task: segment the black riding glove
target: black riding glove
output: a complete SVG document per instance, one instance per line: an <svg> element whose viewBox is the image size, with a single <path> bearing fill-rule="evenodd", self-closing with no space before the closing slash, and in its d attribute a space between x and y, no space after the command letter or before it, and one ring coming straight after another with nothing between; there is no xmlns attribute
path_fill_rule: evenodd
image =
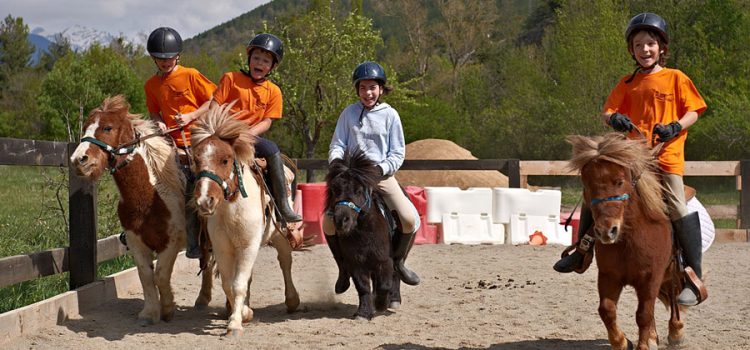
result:
<svg viewBox="0 0 750 350"><path fill-rule="evenodd" d="M661 142L665 142L669 141L678 136L682 129L682 125L678 122L675 121L667 125L658 124L653 127L653 133L660 137L655 141Z"/></svg>
<svg viewBox="0 0 750 350"><path fill-rule="evenodd" d="M628 116L615 112L609 118L608 124L615 130L619 132L628 132L632 130L634 126Z"/></svg>

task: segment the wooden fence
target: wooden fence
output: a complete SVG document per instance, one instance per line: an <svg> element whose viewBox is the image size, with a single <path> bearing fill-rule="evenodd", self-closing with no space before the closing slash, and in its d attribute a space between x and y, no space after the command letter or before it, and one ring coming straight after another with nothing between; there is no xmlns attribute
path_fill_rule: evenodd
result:
<svg viewBox="0 0 750 350"><path fill-rule="evenodd" d="M96 280L97 264L123 255L126 250L119 242L115 235L96 241L96 185L79 179L71 168L69 172L69 207L76 210L68 210L69 220L69 247L22 255L0 258L0 288L17 283L64 272L70 272L69 289L74 289L90 283ZM567 161L521 161L514 159L485 159L481 160L406 160L400 169L407 170L497 170L509 177L509 187L521 187L526 185L528 176L576 176L567 169ZM68 167L68 161L77 144L70 143L0 138L0 165L14 165ZM687 162L685 176L732 176L737 178L737 189L750 189L750 160L743 161ZM750 229L750 191L740 191L740 206L738 213L742 229ZM295 161L299 169L313 171L327 168L327 160L300 159Z"/></svg>

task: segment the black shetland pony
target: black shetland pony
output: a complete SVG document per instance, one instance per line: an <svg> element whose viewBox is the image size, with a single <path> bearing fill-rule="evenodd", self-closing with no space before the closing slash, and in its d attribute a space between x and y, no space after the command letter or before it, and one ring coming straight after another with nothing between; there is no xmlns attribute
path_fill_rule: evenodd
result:
<svg viewBox="0 0 750 350"><path fill-rule="evenodd" d="M341 251L343 268L352 276L359 298L359 306L353 318L360 320L368 320L373 317L372 294L374 289L375 294L374 307L379 311L385 311L388 307L397 308L401 304L400 281L395 273L391 254L392 226L383 214L386 206L378 186L381 174L375 163L367 158L361 151L351 154L347 152L343 159L334 160L330 165L326 179L327 187L326 212L332 214Z"/></svg>

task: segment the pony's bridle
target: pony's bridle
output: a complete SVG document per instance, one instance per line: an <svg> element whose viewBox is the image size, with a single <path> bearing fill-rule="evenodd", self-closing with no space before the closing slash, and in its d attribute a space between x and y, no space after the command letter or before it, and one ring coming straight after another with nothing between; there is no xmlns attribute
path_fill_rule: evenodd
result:
<svg viewBox="0 0 750 350"><path fill-rule="evenodd" d="M180 129L180 127L176 127L141 137L137 131L134 131L134 139L114 147L94 137L85 137L80 140L81 143L85 142L89 142L99 147L103 150L108 153L109 174L113 174L127 165L131 162L134 156L134 152L140 145L141 141L157 136L162 136L170 132ZM117 156L122 156L127 155L125 159L118 163L117 162Z"/></svg>
<svg viewBox="0 0 750 350"><path fill-rule="evenodd" d="M590 205L593 206L600 203L614 201L626 201L630 199L630 194L624 192L624 194L613 196L602 198L595 198L591 199ZM640 175L635 177L631 181L632 190L636 190L636 185L640 178Z"/></svg>
<svg viewBox="0 0 750 350"><path fill-rule="evenodd" d="M345 206L353 210L357 213L359 214L362 210L370 207L372 201L371 200L371 192L369 189L366 193L365 198L365 202L363 206L359 206L353 202L351 201L345 200L339 201L335 203L335 206Z"/></svg>
<svg viewBox="0 0 750 350"><path fill-rule="evenodd" d="M136 139L133 141L113 147L104 142L93 137L83 137L80 142L89 142L99 147L103 150L108 153L109 174L113 174L118 170L126 166L133 158L135 149L139 146L140 140L139 136L136 132ZM117 160L117 156L122 156L127 154L126 158L118 163Z"/></svg>
<svg viewBox="0 0 750 350"><path fill-rule="evenodd" d="M239 192L243 198L247 198L247 194L245 190L243 185L242 174L242 170L235 157L233 164L233 171L237 178L238 186L234 191L230 192L228 183L223 179L214 173L210 171L204 170L199 172L196 176L196 182L201 178L205 177L210 179L218 184L222 188L224 195L225 200L229 200L235 195Z"/></svg>

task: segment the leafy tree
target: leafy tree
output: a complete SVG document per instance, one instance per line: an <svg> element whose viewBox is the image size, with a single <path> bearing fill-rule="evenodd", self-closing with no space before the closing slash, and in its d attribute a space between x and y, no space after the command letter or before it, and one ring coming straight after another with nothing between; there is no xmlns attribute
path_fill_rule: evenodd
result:
<svg viewBox="0 0 750 350"><path fill-rule="evenodd" d="M14 74L22 70L27 66L34 51L33 47L28 41L29 29L21 17L13 17L9 14L0 25L0 84L3 85Z"/></svg>
<svg viewBox="0 0 750 350"><path fill-rule="evenodd" d="M282 34L285 38L285 57L279 68L277 81L283 91L285 116L282 122L297 142L301 142L304 157L311 158L325 153L317 149L319 142L324 139L326 146L340 112L355 99L351 79L352 70L362 61L374 59L375 49L383 43L377 32L373 30L370 19L351 13L342 19L336 17L331 9L324 11L314 10L305 15L289 20L288 25L272 32Z"/></svg>
<svg viewBox="0 0 750 350"><path fill-rule="evenodd" d="M39 98L39 104L44 121L43 136L48 139L74 141L80 138L82 124L90 110L99 105L107 95L122 94L126 96L133 112L143 112L145 101L142 85L128 65L126 59L118 54L113 49L94 45L81 54L71 53L58 60L53 69L46 77L42 85L42 92Z"/></svg>
<svg viewBox="0 0 750 350"><path fill-rule="evenodd" d="M36 99L41 90L41 84L44 77L43 73L37 70L25 69L20 72L15 74L3 87L5 92L0 98L0 137L7 137L29 139L35 139L39 137L42 125L39 122L39 110Z"/></svg>
<svg viewBox="0 0 750 350"><path fill-rule="evenodd" d="M442 20L435 24L441 28L433 30L442 47L442 51L452 65L453 85L455 92L459 76L460 68L470 63L482 45L486 43L493 30L494 24L498 17L496 2L487 0L463 2L459 1L441 0L436 3Z"/></svg>
<svg viewBox="0 0 750 350"><path fill-rule="evenodd" d="M69 39L60 33L56 33L47 50L43 52L38 66L48 72L51 71L56 61L71 52L72 52L72 48Z"/></svg>

